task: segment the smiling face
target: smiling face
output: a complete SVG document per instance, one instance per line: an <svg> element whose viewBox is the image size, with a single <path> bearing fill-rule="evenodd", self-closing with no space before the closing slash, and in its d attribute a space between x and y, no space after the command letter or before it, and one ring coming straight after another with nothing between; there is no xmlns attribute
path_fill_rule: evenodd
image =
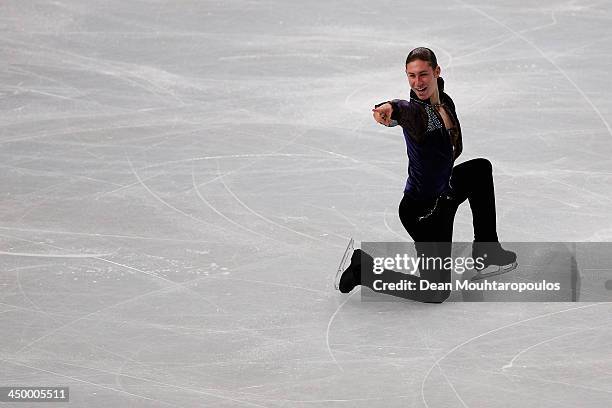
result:
<svg viewBox="0 0 612 408"><path fill-rule="evenodd" d="M410 62L406 65L406 71L410 87L415 93L419 99L426 100L430 98L437 89L437 79L440 74L440 68L438 65L434 70L428 62L418 59Z"/></svg>

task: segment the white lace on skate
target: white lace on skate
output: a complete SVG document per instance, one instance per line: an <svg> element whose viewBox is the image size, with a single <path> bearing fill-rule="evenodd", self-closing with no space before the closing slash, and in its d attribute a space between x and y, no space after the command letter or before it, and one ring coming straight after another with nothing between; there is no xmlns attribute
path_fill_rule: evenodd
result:
<svg viewBox="0 0 612 408"><path fill-rule="evenodd" d="M354 239L350 238L349 242L342 258L336 274L334 280L334 286L336 290L339 290L339 285L340 279L344 270L348 267L347 262L351 259L352 253L354 249Z"/></svg>

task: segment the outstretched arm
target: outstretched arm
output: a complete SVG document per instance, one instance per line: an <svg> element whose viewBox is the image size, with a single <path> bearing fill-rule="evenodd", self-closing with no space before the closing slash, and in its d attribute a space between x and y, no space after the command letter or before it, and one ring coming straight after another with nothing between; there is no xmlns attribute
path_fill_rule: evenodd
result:
<svg viewBox="0 0 612 408"><path fill-rule="evenodd" d="M392 119L393 112L393 108L390 102L385 102L376 105L372 110L375 121L383 125L388 126L394 126L398 123L394 123Z"/></svg>
<svg viewBox="0 0 612 408"><path fill-rule="evenodd" d="M428 121L426 112L423 108L412 102L404 100L395 99L391 101L379 104L372 110L374 118L377 122L387 126L394 126L398 124L404 128L415 141L421 141L426 130Z"/></svg>

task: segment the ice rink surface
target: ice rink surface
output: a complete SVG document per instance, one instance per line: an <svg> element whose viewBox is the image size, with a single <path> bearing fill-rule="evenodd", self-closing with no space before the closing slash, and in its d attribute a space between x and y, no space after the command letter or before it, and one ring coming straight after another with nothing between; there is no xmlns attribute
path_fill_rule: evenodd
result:
<svg viewBox="0 0 612 408"><path fill-rule="evenodd" d="M386 129L373 121L370 110L374 102L409 97L403 65L408 50L424 44L437 52L448 94L454 98L463 129L464 151L459 161L486 156L494 165L500 238L504 241L612 241L612 80L612 5L606 1L522 1L446 0L433 2L133 1L4 1L0 3L1 202L0 207L0 385L70 386L70 407L115 407L609 407L612 403L612 303L451 303L426 305L409 302L361 302L359 292L341 296L330 282L350 236L359 241L410 241L397 216L408 164L400 128ZM455 222L455 239L469 241L473 235L468 205L462 206Z"/></svg>

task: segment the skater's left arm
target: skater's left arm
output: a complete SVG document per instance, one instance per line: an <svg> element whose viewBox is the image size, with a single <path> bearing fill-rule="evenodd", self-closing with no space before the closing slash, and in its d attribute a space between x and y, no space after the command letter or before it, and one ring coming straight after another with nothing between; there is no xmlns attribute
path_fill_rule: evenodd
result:
<svg viewBox="0 0 612 408"><path fill-rule="evenodd" d="M451 110L456 127L456 131L451 132L451 141L453 145L454 155L454 160L456 160L462 152L463 147L462 142L462 134L460 124L457 115L455 105L451 98L447 96L445 103L447 103Z"/></svg>

